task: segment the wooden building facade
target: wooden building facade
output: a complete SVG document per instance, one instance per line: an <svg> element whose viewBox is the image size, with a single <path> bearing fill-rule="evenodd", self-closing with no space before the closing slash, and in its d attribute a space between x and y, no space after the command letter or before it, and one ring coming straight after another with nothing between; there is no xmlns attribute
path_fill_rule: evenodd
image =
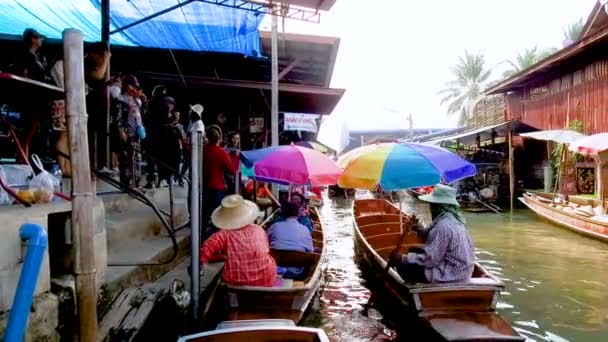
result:
<svg viewBox="0 0 608 342"><path fill-rule="evenodd" d="M608 131L608 53L608 16L603 6L598 2L590 16L578 41L551 56L486 90L486 94L505 94L504 121L518 120L532 127L543 130L566 128L574 120L579 120L583 123L585 134L593 134Z"/></svg>

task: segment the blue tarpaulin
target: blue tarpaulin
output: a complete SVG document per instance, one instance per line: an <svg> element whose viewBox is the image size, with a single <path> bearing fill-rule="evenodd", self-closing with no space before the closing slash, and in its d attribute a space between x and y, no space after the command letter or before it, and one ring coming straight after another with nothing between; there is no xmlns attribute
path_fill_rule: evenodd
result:
<svg viewBox="0 0 608 342"><path fill-rule="evenodd" d="M260 55L259 27L264 15L249 11L199 2L194 2L118 33L111 35L111 43L120 45L236 53L255 56ZM13 35L21 35L26 28L31 27L50 38L61 38L62 31L67 28L75 28L83 31L86 41L99 41L101 36L101 0L48 1L42 0L0 0L0 34ZM185 1L180 0L110 0L111 31Z"/></svg>

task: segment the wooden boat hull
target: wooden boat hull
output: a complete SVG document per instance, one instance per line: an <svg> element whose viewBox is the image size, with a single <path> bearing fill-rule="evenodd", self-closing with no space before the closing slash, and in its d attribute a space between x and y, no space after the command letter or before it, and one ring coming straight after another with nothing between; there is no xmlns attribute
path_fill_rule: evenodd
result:
<svg viewBox="0 0 608 342"><path fill-rule="evenodd" d="M546 219L560 226L581 234L587 236L604 241L608 242L608 223L602 223L573 213L565 212L550 205L551 201L548 194L528 192L518 199L537 214ZM589 202L596 203L590 199Z"/></svg>
<svg viewBox="0 0 608 342"><path fill-rule="evenodd" d="M496 340L507 341L524 341L514 329L495 312L496 305L500 292L505 287L499 280L477 264L470 282L453 284L413 284L405 283L394 269L390 270L388 275L381 279L380 283L390 297L392 305L396 304L412 318L423 321L430 330L444 340L451 341L492 341ZM354 224L356 246L365 263L373 270L373 274L379 275L384 274L387 259L401 237L400 221L404 218L399 214L399 209L387 201L379 200L360 200L355 202L353 210L355 215ZM409 232L401 246L401 252L406 252L414 247L420 247L420 241L414 232Z"/></svg>
<svg viewBox="0 0 608 342"><path fill-rule="evenodd" d="M293 323L287 324L279 320L271 320L232 321L223 322L218 325L217 329L202 333L181 337L178 342L225 342L239 341L256 342L279 341L318 342L329 342L329 339L323 330L314 328L296 327Z"/></svg>
<svg viewBox="0 0 608 342"><path fill-rule="evenodd" d="M300 322L311 303L321 284L323 263L326 256L324 228L320 221L317 209L311 207L311 218L315 224L315 230L313 234L313 245L321 250L321 254L284 251L270 251L279 266L300 266L292 263L294 260L312 265L314 264L305 282L299 282L293 281L292 286L286 288L280 287L234 286L226 284L222 284L217 296L223 298L227 297L228 320L284 319L288 319L296 323Z"/></svg>

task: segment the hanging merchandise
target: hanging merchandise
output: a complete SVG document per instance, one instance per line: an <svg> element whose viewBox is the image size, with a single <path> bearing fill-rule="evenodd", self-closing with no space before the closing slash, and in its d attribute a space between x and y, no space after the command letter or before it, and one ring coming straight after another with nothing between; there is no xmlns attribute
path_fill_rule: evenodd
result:
<svg viewBox="0 0 608 342"><path fill-rule="evenodd" d="M5 191L1 186L0 189L0 205L11 205L13 201L7 191ZM4 172L3 168L0 167L0 179L6 179L6 176Z"/></svg>
<svg viewBox="0 0 608 342"><path fill-rule="evenodd" d="M34 177L30 183L30 190L33 194L34 202L39 203L50 203L53 199L55 190L58 186L58 182L57 178L50 173L45 170L38 156L34 154L32 156L32 160L34 164L41 172Z"/></svg>

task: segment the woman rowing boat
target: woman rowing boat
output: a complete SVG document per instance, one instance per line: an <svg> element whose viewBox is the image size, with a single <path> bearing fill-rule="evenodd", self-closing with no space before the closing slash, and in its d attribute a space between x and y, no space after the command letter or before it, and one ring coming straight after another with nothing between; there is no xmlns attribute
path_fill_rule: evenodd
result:
<svg viewBox="0 0 608 342"><path fill-rule="evenodd" d="M406 281L414 283L439 283L462 282L468 281L473 273L475 257L473 243L465 228L465 219L456 200L456 190L448 186L442 185L437 185L431 194L419 196L419 200L429 203L433 220L429 228L425 229L419 223L414 228L418 236L425 242L424 247L418 252L410 252L406 254L396 253L392 256L400 276Z"/></svg>

